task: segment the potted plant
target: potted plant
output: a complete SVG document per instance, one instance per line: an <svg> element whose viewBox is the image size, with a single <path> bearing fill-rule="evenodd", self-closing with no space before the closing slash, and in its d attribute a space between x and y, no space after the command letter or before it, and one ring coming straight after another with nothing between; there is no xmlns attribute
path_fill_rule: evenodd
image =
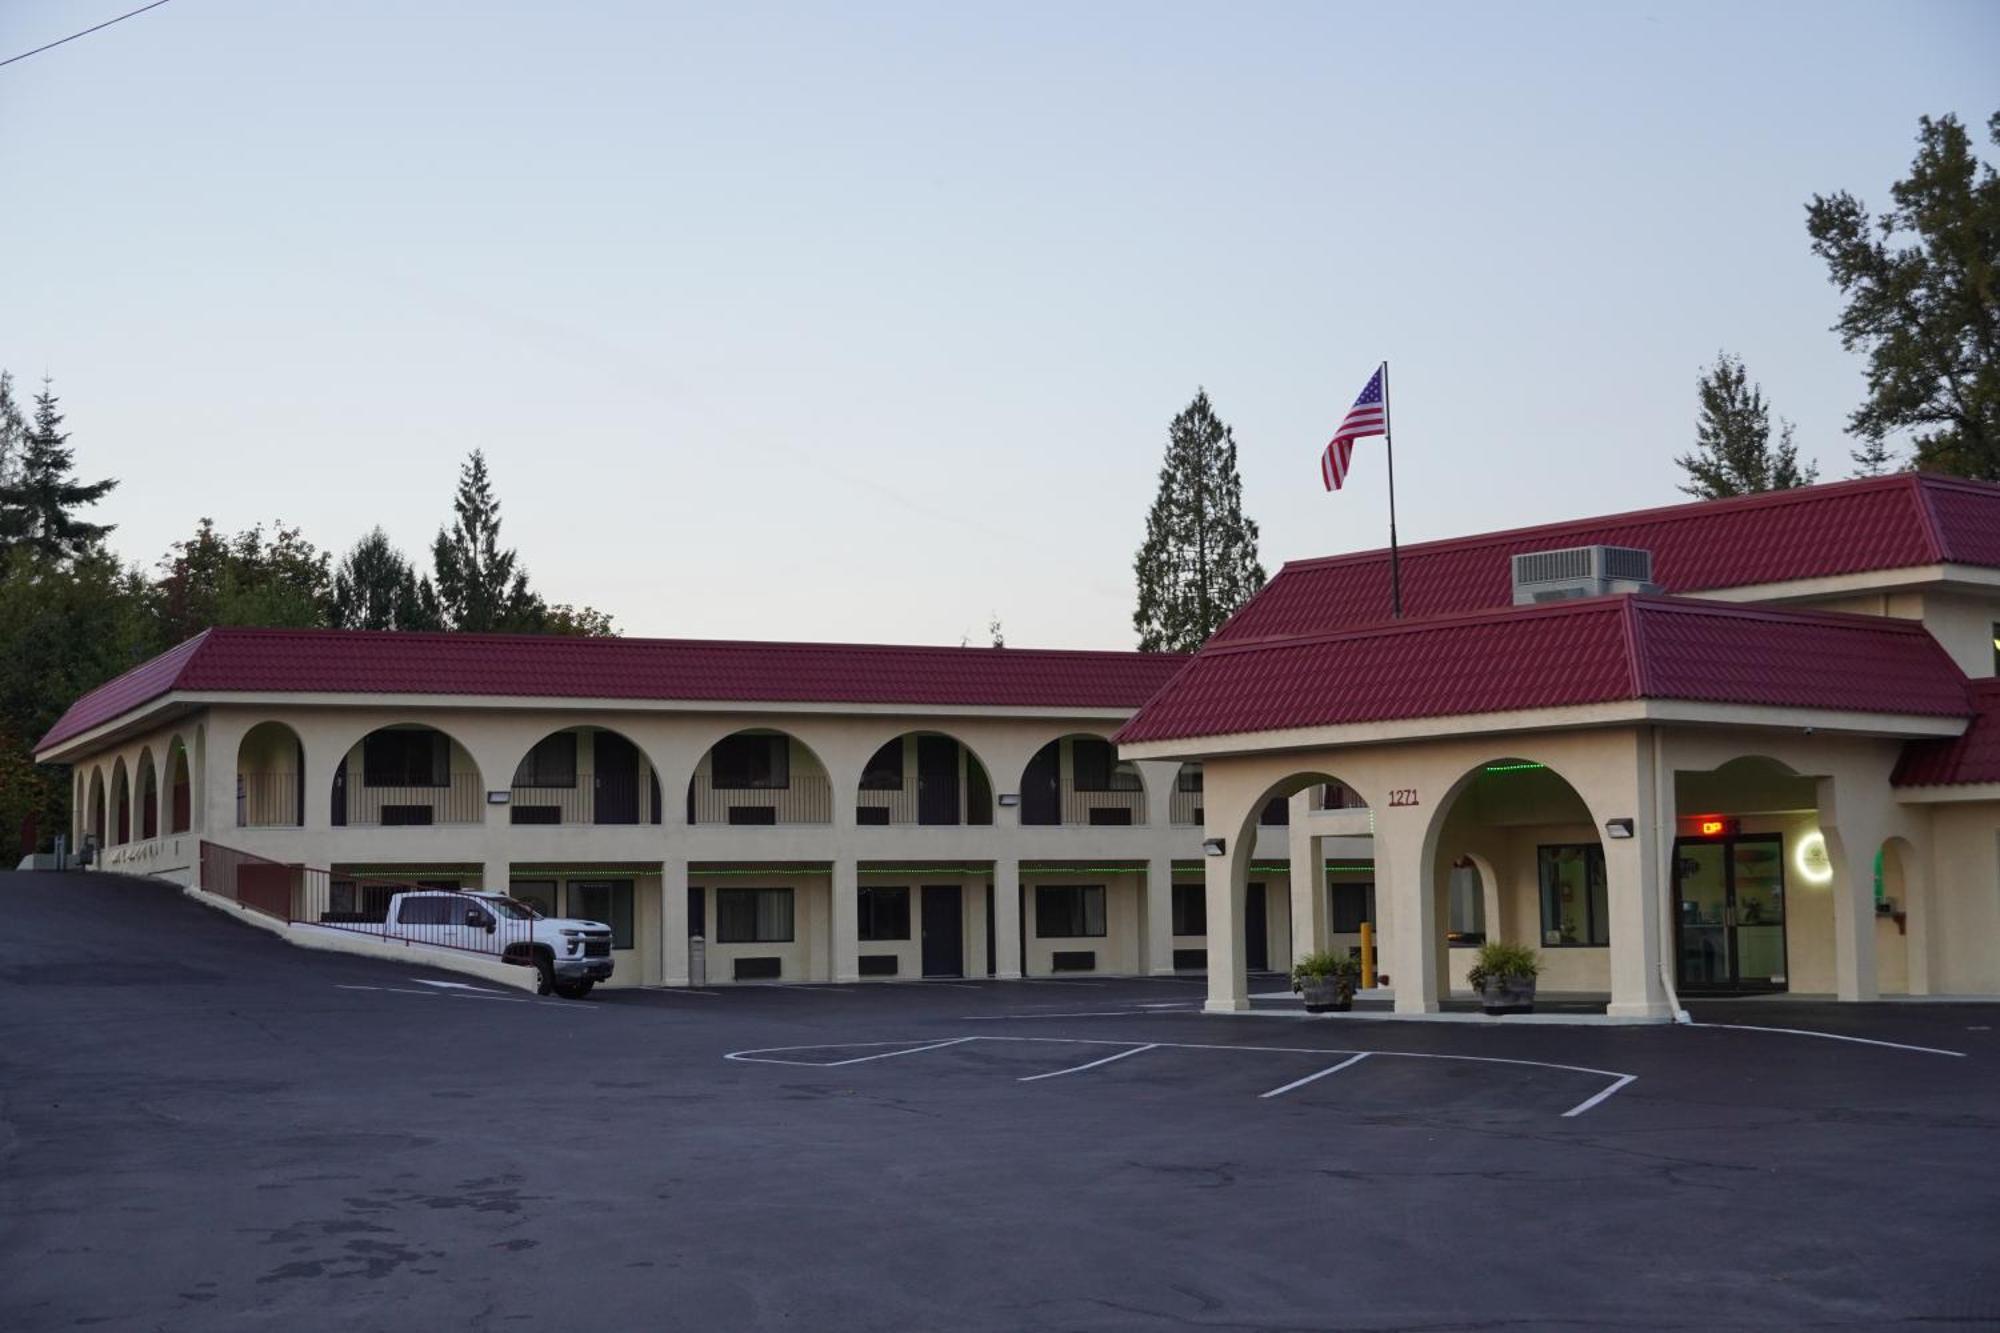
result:
<svg viewBox="0 0 2000 1333"><path fill-rule="evenodd" d="M1497 941L1489 941L1481 945L1468 975L1470 986L1481 995L1483 1013L1491 1014L1532 1013L1539 963L1537 952L1524 946Z"/></svg>
<svg viewBox="0 0 2000 1333"><path fill-rule="evenodd" d="M1303 996L1307 1012L1349 1011L1360 976L1360 962L1345 952L1320 951L1305 955L1294 964L1291 972L1292 988Z"/></svg>

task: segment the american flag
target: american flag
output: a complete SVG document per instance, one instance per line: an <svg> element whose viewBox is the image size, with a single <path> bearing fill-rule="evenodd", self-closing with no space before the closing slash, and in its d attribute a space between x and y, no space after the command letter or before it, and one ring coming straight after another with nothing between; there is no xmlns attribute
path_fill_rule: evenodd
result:
<svg viewBox="0 0 2000 1333"><path fill-rule="evenodd" d="M1354 441L1360 438L1385 434L1387 425L1387 411L1383 383L1383 368L1379 367L1366 385L1323 452L1321 463L1322 478L1327 491L1340 489L1348 472Z"/></svg>

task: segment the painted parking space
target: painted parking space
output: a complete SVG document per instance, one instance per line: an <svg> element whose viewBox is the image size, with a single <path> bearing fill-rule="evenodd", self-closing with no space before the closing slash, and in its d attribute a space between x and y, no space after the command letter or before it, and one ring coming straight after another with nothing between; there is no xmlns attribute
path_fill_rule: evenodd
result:
<svg viewBox="0 0 2000 1333"><path fill-rule="evenodd" d="M1477 1107L1482 1113L1537 1114L1573 1118L1595 1110L1638 1079L1628 1071L1511 1058L1390 1050L1348 1050L1179 1041L1122 1041L1108 1038L1030 1037L981 1032L925 1041L820 1044L735 1050L722 1057L732 1063L826 1070L895 1062L899 1073L923 1079L986 1079L1023 1088L1061 1084L1095 1095L1142 1095L1150 1101L1180 1093L1199 1097L1236 1096L1262 1104L1289 1098L1369 1113L1421 1107L1432 1113Z"/></svg>

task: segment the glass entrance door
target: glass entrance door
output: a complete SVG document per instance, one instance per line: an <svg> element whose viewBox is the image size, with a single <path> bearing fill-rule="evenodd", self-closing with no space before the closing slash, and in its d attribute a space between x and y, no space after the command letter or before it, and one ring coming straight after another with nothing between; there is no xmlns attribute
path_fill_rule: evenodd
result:
<svg viewBox="0 0 2000 1333"><path fill-rule="evenodd" d="M1675 844L1675 865L1678 985L1691 991L1776 990L1786 986L1782 838L1774 834L1717 839L1683 839Z"/></svg>

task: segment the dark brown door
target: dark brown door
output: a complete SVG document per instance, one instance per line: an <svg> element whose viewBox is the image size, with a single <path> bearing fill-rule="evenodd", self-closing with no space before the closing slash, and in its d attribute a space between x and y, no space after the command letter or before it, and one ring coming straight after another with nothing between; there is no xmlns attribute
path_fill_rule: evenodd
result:
<svg viewBox="0 0 2000 1333"><path fill-rule="evenodd" d="M918 823L925 825L954 825L960 823L959 745L950 737L925 735L917 737L918 785Z"/></svg>
<svg viewBox="0 0 2000 1333"><path fill-rule="evenodd" d="M609 731L600 731L595 734L594 746L595 824L634 824L638 822L639 798L638 781L639 767L636 747L623 737Z"/></svg>
<svg viewBox="0 0 2000 1333"><path fill-rule="evenodd" d="M922 975L926 977L960 977L964 971L963 948L962 891L957 885L923 886L921 902L921 939Z"/></svg>

